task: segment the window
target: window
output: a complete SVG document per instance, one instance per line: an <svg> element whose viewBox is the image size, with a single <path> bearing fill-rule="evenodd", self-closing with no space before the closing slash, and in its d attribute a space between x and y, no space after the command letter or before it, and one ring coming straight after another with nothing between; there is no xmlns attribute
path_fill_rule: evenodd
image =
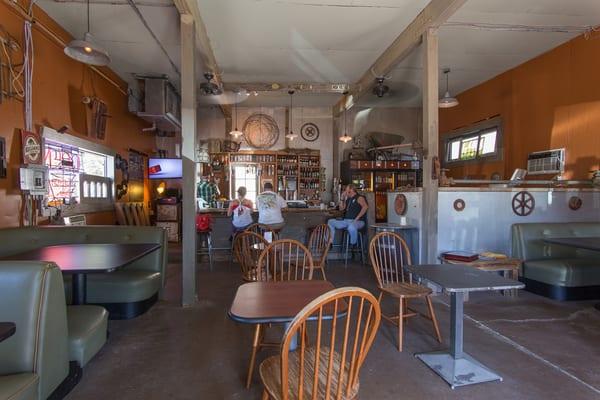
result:
<svg viewBox="0 0 600 400"><path fill-rule="evenodd" d="M445 162L449 164L480 160L495 160L501 158L501 128L499 118L494 118L480 124L458 131L446 135L445 146Z"/></svg>
<svg viewBox="0 0 600 400"><path fill-rule="evenodd" d="M245 186L247 191L246 198L255 203L257 194L257 186L258 178L256 168L256 166L252 165L233 165L233 177L234 187L231 193L235 193L240 186Z"/></svg>
<svg viewBox="0 0 600 400"><path fill-rule="evenodd" d="M103 146L67 134L59 134L48 128L44 128L43 134L44 140L44 164L48 167L49 185L47 200L49 206L58 207L69 206L68 212L87 212L104 210L112 207L113 197L114 163L114 153Z"/></svg>

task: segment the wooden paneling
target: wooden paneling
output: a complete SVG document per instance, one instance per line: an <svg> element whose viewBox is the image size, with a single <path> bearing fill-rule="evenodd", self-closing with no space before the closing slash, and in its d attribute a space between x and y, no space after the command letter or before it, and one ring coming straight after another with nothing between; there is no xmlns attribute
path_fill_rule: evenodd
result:
<svg viewBox="0 0 600 400"><path fill-rule="evenodd" d="M69 133L92 141L96 141L112 148L126 158L130 147L145 152L150 153L154 147L154 138L140 131L148 125L127 111L127 98L123 92L83 64L68 58L58 44L34 24L32 29L35 54L35 66L33 80L33 122L37 130L42 125L58 128L66 124L71 126ZM0 136L6 139L8 154L8 178L0 180L0 227L17 226L19 222L19 215L21 202L18 188L18 167L21 163L19 129L23 127L23 102L5 99L0 106ZM103 142L87 136L87 120L90 112L81 101L82 96L95 96L106 102L111 117L107 123L106 138ZM0 23L8 33L22 43L23 19L12 6L0 2ZM67 42L72 37L35 5L34 14L35 18ZM112 224L115 220L114 213L102 213L88 215L88 223ZM126 84L107 68L101 68L102 72L126 89ZM149 200L150 195L147 182L144 186L144 199ZM20 63L20 51L14 61ZM117 172L116 181L121 180L120 173Z"/></svg>
<svg viewBox="0 0 600 400"><path fill-rule="evenodd" d="M566 168L564 177L570 179L588 179L590 170L600 168L600 76L600 35L594 34L588 39L580 36L515 68L458 95L460 105L454 108L440 110L440 132L444 133L496 115L503 116L504 148L503 160L486 163L472 163L451 168L449 176L460 178L467 176L475 178L489 178L493 172L498 172L508 179L515 168L526 168L527 153L553 148L566 147Z"/></svg>

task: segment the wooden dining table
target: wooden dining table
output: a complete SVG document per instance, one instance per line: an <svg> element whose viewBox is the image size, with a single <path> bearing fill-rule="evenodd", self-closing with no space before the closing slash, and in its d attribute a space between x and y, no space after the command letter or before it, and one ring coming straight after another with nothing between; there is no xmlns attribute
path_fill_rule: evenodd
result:
<svg viewBox="0 0 600 400"><path fill-rule="evenodd" d="M319 280L297 280L295 281L269 282L253 282L242 284L238 289L228 313L229 317L234 321L246 324L284 323L287 330L288 325L302 309L313 300L323 294L336 288L329 281ZM345 305L340 305L338 310L340 314L346 311ZM289 351L295 350L296 344L293 340Z"/></svg>
<svg viewBox="0 0 600 400"><path fill-rule="evenodd" d="M46 246L8 256L2 258L2 260L21 260L54 262L64 274L72 274L72 304L76 305L85 304L87 288L87 274L94 273L106 273L114 271L127 265L160 248L160 244L150 243L129 243L95 244L67 244Z"/></svg>

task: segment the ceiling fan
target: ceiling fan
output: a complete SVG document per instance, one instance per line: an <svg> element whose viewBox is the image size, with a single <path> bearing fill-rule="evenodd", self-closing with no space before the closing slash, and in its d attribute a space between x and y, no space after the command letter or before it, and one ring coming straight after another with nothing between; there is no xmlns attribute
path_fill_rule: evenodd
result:
<svg viewBox="0 0 600 400"><path fill-rule="evenodd" d="M235 104L245 101L250 94L245 88L239 88L225 89L222 84L216 82L214 72L205 72L204 77L206 81L201 83L199 86L199 92L200 96L198 100L200 104L214 105Z"/></svg>

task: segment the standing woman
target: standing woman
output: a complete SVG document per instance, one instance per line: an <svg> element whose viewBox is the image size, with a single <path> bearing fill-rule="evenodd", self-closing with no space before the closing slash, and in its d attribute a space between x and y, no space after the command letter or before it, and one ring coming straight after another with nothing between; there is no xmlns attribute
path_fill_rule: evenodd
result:
<svg viewBox="0 0 600 400"><path fill-rule="evenodd" d="M252 201L245 198L247 190L242 186L237 189L238 198L232 201L229 206L227 213L228 216L233 216L232 222L234 234L245 229L245 228L253 223L252 214L253 206Z"/></svg>

